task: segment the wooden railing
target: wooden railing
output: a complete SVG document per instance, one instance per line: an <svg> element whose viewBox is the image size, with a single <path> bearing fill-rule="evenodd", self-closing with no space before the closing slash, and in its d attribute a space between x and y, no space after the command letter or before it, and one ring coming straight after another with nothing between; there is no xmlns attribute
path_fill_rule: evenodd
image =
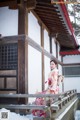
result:
<svg viewBox="0 0 80 120"><path fill-rule="evenodd" d="M28 110L26 109L30 110L34 109L38 110L36 109L43 110L49 110L50 114L50 118L51 116L51 112L52 110L56 112L59 112L57 111L63 108L63 106L64 106L70 101L74 98L76 97L77 93L77 91L75 90L71 90L66 92L65 92L61 94L55 94L57 95L49 94L0 94L0 98L5 98L3 99L10 98L31 98L36 97L34 98L38 97L36 98L40 97L44 98L46 100L46 97L50 99L54 99L52 100L54 101L48 104L47 105L47 101L46 101L46 105L42 105L28 104L21 104L23 105L18 104L14 105L16 104L2 104L1 102L0 107L0 108L15 109L23 109Z"/></svg>

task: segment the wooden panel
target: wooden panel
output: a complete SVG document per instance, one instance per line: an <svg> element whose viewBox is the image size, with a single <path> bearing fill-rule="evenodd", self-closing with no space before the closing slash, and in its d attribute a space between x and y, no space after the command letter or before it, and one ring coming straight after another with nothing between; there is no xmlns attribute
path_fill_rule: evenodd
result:
<svg viewBox="0 0 80 120"><path fill-rule="evenodd" d="M0 73L0 91L9 91L9 92L14 90L15 91L17 92L17 71L15 70L1 70Z"/></svg>
<svg viewBox="0 0 80 120"><path fill-rule="evenodd" d="M16 85L17 87L16 82L16 78L7 78L6 81L6 88L9 89L16 89Z"/></svg>
<svg viewBox="0 0 80 120"><path fill-rule="evenodd" d="M4 87L4 78L0 78L0 88L3 89Z"/></svg>

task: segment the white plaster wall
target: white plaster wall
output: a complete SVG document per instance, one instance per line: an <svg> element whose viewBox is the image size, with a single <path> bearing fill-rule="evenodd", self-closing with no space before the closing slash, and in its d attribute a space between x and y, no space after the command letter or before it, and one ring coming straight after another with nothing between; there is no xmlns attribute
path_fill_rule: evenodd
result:
<svg viewBox="0 0 80 120"><path fill-rule="evenodd" d="M58 65L59 75L62 75L62 66L60 65ZM59 88L59 92L62 92L62 83L60 83Z"/></svg>
<svg viewBox="0 0 80 120"><path fill-rule="evenodd" d="M58 65L59 75L62 75L62 67L59 63ZM58 60L61 61L61 57L59 53L60 51L60 47L58 43ZM60 83L59 87L59 91L61 94L62 90L62 83Z"/></svg>
<svg viewBox="0 0 80 120"><path fill-rule="evenodd" d="M28 61L29 59L28 68L28 86L29 90L28 88L30 94L35 94L37 90L38 91L40 91L38 92L42 91L42 74L41 76L42 72L41 63L42 63L41 58L41 53L39 52L35 49L30 46L27 48L29 49L28 52L29 50L28 55ZM31 99L30 99L30 100L34 101Z"/></svg>
<svg viewBox="0 0 80 120"><path fill-rule="evenodd" d="M73 89L77 89L77 92L80 92L80 84L79 86L80 82L80 77L65 77L64 82L64 89L65 91ZM80 55L68 55L64 57L63 58L63 62L66 63L70 64L71 63L80 63Z"/></svg>
<svg viewBox="0 0 80 120"><path fill-rule="evenodd" d="M59 53L60 53L60 45L58 43L58 61L59 59L61 62L61 57Z"/></svg>
<svg viewBox="0 0 80 120"><path fill-rule="evenodd" d="M7 8L9 7L1 7L0 10L0 34L2 34L2 36L6 36L17 35L18 33L18 10L11 10Z"/></svg>
<svg viewBox="0 0 80 120"><path fill-rule="evenodd" d="M31 39L32 37L32 41L33 40L40 45L41 45L41 41L40 30L40 26L39 26L37 18L34 16L32 12L31 11L28 15L28 24L29 22L28 27L28 35Z"/></svg>
<svg viewBox="0 0 80 120"><path fill-rule="evenodd" d="M61 57L59 53L60 51L60 47L58 43L58 60L61 61ZM58 63L59 74L62 75L62 66L59 64Z"/></svg>
<svg viewBox="0 0 80 120"><path fill-rule="evenodd" d="M55 58L56 56L56 49L55 38L52 38L52 53Z"/></svg>
<svg viewBox="0 0 80 120"><path fill-rule="evenodd" d="M46 29L44 29L44 49L48 51L50 54L50 46L49 37L48 33Z"/></svg>
<svg viewBox="0 0 80 120"><path fill-rule="evenodd" d="M44 68L45 76L45 81L49 80L48 79L48 75L50 71L50 57L49 59L46 55L44 58L45 64L45 70ZM45 90L47 87L47 82L45 85Z"/></svg>
<svg viewBox="0 0 80 120"><path fill-rule="evenodd" d="M76 91L80 93L80 77L66 77L68 78L64 78L64 89L65 91L73 89L77 89L78 90Z"/></svg>
<svg viewBox="0 0 80 120"><path fill-rule="evenodd" d="M65 55L67 56L63 57L63 62L66 63L80 63L80 55Z"/></svg>

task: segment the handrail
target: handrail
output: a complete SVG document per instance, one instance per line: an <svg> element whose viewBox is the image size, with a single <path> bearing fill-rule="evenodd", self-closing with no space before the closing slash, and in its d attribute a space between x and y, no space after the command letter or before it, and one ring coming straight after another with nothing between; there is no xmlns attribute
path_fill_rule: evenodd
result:
<svg viewBox="0 0 80 120"><path fill-rule="evenodd" d="M0 94L0 98L23 98L34 97L38 97L36 98L42 97L46 98L47 97L57 98L62 94L58 95L60 94L53 95L55 94L14 94L10 93L12 94Z"/></svg>
<svg viewBox="0 0 80 120"><path fill-rule="evenodd" d="M0 98L4 98L2 97L7 98L7 97L10 98L22 98L35 97L42 97L46 98L47 97L58 98L63 97L72 93L76 93L77 92L74 88L74 90L70 90L61 94L12 94L14 93L6 94L0 94Z"/></svg>
<svg viewBox="0 0 80 120"><path fill-rule="evenodd" d="M12 109L34 109L39 110L37 109L41 110L44 110L48 108L48 106L42 105L29 105L21 104L23 105L10 104L2 104L1 103L0 108L4 108L2 107L9 109L7 108Z"/></svg>
<svg viewBox="0 0 80 120"><path fill-rule="evenodd" d="M48 113L50 114L48 114L49 116L47 117L51 118L51 114L54 113L52 111L58 112L63 107L69 102L72 100L73 100L77 97L74 97L77 95L77 91L75 90L70 90L61 94L54 95L50 94L0 94L0 98L26 98L33 97L31 98L36 97L34 98L38 97L36 98L40 97L44 98L45 102L46 100L46 104L44 105L29 104L2 104L1 102L0 107L1 108L14 109L17 110L15 109L20 110L22 110L20 109L25 110L43 110ZM48 102L50 102L48 105L46 99L45 98L47 98L45 97L50 98L48 100L52 99L53 97L53 103L49 101Z"/></svg>

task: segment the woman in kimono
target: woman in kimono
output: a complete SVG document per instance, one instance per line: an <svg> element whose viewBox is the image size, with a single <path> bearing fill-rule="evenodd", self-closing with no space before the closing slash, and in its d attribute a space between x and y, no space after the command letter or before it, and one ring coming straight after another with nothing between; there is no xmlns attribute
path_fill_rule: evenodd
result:
<svg viewBox="0 0 80 120"><path fill-rule="evenodd" d="M58 92L57 86L58 82L57 84L58 77L58 73L57 64L55 60L51 60L50 63L50 68L51 70L48 76L48 87L46 91L51 94L57 94Z"/></svg>
<svg viewBox="0 0 80 120"><path fill-rule="evenodd" d="M40 93L41 94L48 94L46 93L51 94L57 94L58 92L57 84L58 74L57 64L56 61L52 60L50 62L50 68L51 70L48 76L48 82L47 80L48 84L48 88ZM46 112L42 110L32 110L32 114L35 116L37 116L41 117L41 116L45 117L46 116ZM46 105L46 103L44 99L45 98L36 98L35 100L35 104L38 105Z"/></svg>

